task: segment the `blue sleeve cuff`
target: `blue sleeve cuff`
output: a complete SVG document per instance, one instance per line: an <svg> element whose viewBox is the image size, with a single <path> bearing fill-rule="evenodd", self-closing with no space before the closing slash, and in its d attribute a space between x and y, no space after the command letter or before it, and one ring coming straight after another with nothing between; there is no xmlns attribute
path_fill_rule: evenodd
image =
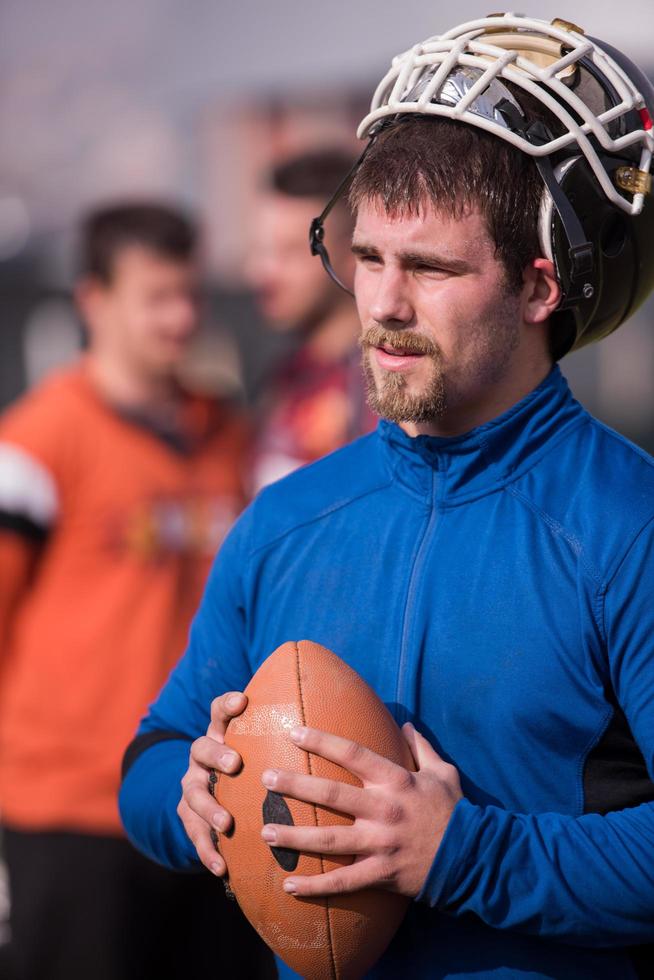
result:
<svg viewBox="0 0 654 980"><path fill-rule="evenodd" d="M454 880L465 866L473 846L480 822L481 809L463 797L457 804L450 818L443 837L421 890L415 900L435 908L446 909Z"/></svg>

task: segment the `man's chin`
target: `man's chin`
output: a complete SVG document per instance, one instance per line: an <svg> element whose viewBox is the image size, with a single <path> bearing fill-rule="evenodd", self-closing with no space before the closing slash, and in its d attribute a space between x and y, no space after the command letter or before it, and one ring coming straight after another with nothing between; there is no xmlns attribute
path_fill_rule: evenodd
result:
<svg viewBox="0 0 654 980"><path fill-rule="evenodd" d="M416 397L384 394L380 396L376 392L368 393L368 404L372 411L380 417L397 424L406 423L423 423L432 422L442 418L445 412L445 400L438 392L428 396Z"/></svg>
<svg viewBox="0 0 654 980"><path fill-rule="evenodd" d="M430 422L442 417L445 409L444 379L439 369L433 369L427 379L419 379L414 371L384 371L374 364L368 351L364 351L362 362L367 391L368 404L373 412L383 418L396 423L414 422L419 423Z"/></svg>
<svg viewBox="0 0 654 980"><path fill-rule="evenodd" d="M297 333L301 330L295 318L281 316L276 312L271 312L267 313L263 307L261 310L267 329L272 333L283 335Z"/></svg>
<svg viewBox="0 0 654 980"><path fill-rule="evenodd" d="M141 367L144 373L149 375L153 378L159 378L164 379L176 376L189 361L189 351L185 349L175 353L168 352L167 354L161 353L157 356L153 356L141 361Z"/></svg>
<svg viewBox="0 0 654 980"><path fill-rule="evenodd" d="M368 375L367 394L369 406L374 413L383 418L396 423L421 423L434 421L442 417L445 410L444 388L440 377L434 378L431 385L417 386L408 382L406 378L399 374L394 374L390 379L384 378L380 383Z"/></svg>

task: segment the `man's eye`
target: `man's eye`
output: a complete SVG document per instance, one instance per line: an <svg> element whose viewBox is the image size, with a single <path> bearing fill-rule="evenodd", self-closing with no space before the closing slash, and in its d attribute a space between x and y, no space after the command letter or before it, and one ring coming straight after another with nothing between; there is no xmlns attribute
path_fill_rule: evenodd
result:
<svg viewBox="0 0 654 980"><path fill-rule="evenodd" d="M424 264L420 264L415 267L415 272L432 275L438 275L444 277L449 275L448 270L442 268L437 266Z"/></svg>
<svg viewBox="0 0 654 980"><path fill-rule="evenodd" d="M373 254L367 254L357 253L357 259L361 262L368 264L380 264L380 257Z"/></svg>

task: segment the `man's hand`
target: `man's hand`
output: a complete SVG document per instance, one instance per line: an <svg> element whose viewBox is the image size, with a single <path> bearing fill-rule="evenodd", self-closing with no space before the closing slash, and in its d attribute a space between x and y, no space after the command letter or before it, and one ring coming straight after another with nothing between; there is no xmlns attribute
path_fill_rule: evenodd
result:
<svg viewBox="0 0 654 980"><path fill-rule="evenodd" d="M457 770L441 759L423 736L408 724L403 727L403 734L411 749L418 771L411 772L354 742L313 729L297 728L290 733L293 741L302 748L330 760L353 773L363 784L361 788L331 780L279 770L267 770L262 777L264 785L277 793L307 802L321 804L356 818L351 826L319 827L300 827L268 824L262 829L262 836L269 844L300 851L340 855L355 855L355 863L324 874L288 877L284 884L285 891L300 896L324 896L373 887L388 889L412 897L418 894L428 873L452 812L462 794Z"/></svg>
<svg viewBox="0 0 654 980"><path fill-rule="evenodd" d="M182 795L177 812L189 837L195 846L200 860L214 875L225 875L226 865L216 848L216 831L226 832L232 824L232 816L214 800L215 771L232 774L241 769L242 761L240 755L224 744L225 731L230 719L242 713L247 704L247 698L242 692L229 692L215 699L211 706L211 721L206 735L194 741L191 747L188 770L182 780Z"/></svg>

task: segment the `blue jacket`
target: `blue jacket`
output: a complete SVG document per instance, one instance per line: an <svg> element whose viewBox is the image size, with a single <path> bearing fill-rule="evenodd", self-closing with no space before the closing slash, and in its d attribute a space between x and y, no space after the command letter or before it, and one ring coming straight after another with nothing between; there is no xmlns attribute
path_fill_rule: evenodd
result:
<svg viewBox="0 0 654 980"><path fill-rule="evenodd" d="M401 723L409 718L460 772L465 798L457 805L422 891L373 976L533 978L626 978L636 976L629 946L654 942L654 560L654 468L652 459L592 418L572 397L557 367L538 388L502 416L458 438L409 437L386 421L373 433L263 491L237 523L216 559L192 632L188 651L142 724L121 793L121 811L129 836L145 853L172 867L191 868L197 858L175 812L191 740L206 732L211 699L229 689L242 689L268 654L287 639L310 638L336 651L371 684Z"/></svg>

